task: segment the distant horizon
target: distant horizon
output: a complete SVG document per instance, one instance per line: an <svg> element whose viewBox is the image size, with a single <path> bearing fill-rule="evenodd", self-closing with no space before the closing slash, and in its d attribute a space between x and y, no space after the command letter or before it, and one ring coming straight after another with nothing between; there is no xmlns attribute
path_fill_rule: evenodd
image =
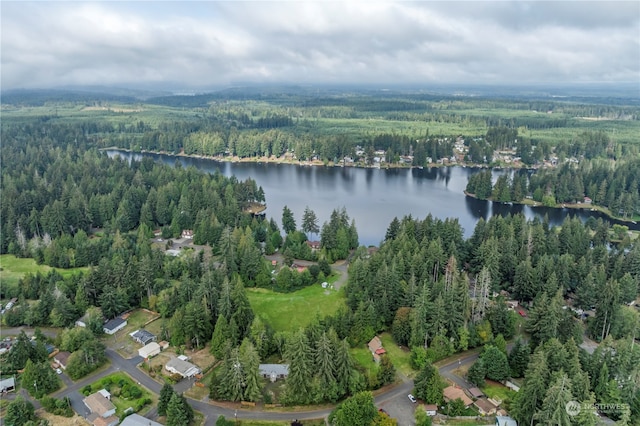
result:
<svg viewBox="0 0 640 426"><path fill-rule="evenodd" d="M11 94L18 93L56 92L110 94L120 91L131 92L147 92L156 96L192 96L212 94L228 91L245 89L249 91L269 89L275 93L289 91L318 89L322 95L329 91L348 91L361 92L374 91L382 93L399 94L405 93L412 94L431 94L455 96L498 96L502 95L517 96L577 97L586 96L609 89L615 92L597 93L596 97L607 96L636 99L640 97L640 82L622 81L618 82L548 82L513 84L475 83L439 83L435 84L425 83L420 84L398 83L331 83L321 82L313 83L277 82L268 83L256 82L247 82L211 87L180 87L176 84L138 84L134 83L107 85L66 85L46 87L25 87L2 89L1 93Z"/></svg>

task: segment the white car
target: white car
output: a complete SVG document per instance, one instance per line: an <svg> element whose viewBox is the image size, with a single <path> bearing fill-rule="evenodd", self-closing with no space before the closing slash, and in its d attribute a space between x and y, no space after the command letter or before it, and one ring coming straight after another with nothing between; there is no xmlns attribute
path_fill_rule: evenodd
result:
<svg viewBox="0 0 640 426"><path fill-rule="evenodd" d="M412 394L408 394L408 398L412 403L416 403L417 401L417 400Z"/></svg>
<svg viewBox="0 0 640 426"><path fill-rule="evenodd" d="M61 373L62 375L62 371L59 367L57 370L56 368L56 373L60 375Z"/></svg>

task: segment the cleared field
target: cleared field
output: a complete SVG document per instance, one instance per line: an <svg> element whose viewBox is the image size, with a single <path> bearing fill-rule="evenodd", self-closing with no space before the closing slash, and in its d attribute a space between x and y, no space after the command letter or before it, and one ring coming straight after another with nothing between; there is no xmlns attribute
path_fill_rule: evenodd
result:
<svg viewBox="0 0 640 426"><path fill-rule="evenodd" d="M46 265L38 265L33 258L19 258L10 254L0 255L0 283L6 288L10 288L17 285L20 279L29 273L34 274L38 272L45 274L54 269L64 277L67 277L80 272L89 270L85 267L81 268L60 269L50 267Z"/></svg>
<svg viewBox="0 0 640 426"><path fill-rule="evenodd" d="M380 335L381 340L386 351L397 371L407 376L412 376L417 372L412 369L410 359L411 354L408 348L402 348L397 345L390 333L386 332Z"/></svg>
<svg viewBox="0 0 640 426"><path fill-rule="evenodd" d="M280 293L265 289L257 288L247 288L246 292L251 305L255 313L266 321L277 331L293 331L306 326L318 315L322 317L335 313L344 303L344 292L324 289L319 285L313 285L291 293Z"/></svg>

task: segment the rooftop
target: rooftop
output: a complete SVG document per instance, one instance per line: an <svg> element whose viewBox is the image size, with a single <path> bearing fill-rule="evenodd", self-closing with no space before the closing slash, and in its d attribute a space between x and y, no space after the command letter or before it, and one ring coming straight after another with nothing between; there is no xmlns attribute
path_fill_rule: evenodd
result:
<svg viewBox="0 0 640 426"><path fill-rule="evenodd" d="M92 413L98 414L99 416L103 416L107 412L116 408L110 400L108 399L99 391L86 397L83 401Z"/></svg>
<svg viewBox="0 0 640 426"><path fill-rule="evenodd" d="M115 329L127 321L119 317L115 318L110 320L106 323L104 324L103 328L109 330L113 330Z"/></svg>
<svg viewBox="0 0 640 426"><path fill-rule="evenodd" d="M162 426L161 424L144 417L138 414L134 413L126 417L119 426Z"/></svg>

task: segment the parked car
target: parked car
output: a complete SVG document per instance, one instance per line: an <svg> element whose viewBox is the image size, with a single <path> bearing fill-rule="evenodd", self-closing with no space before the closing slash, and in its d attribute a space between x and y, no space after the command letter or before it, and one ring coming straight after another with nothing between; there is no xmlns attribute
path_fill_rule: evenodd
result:
<svg viewBox="0 0 640 426"><path fill-rule="evenodd" d="M526 312L522 310L519 310L518 313L520 316L525 317L527 316Z"/></svg>
<svg viewBox="0 0 640 426"><path fill-rule="evenodd" d="M61 373L62 375L62 370L59 368L57 368L56 371L56 373L60 375Z"/></svg>
<svg viewBox="0 0 640 426"><path fill-rule="evenodd" d="M412 403L416 403L417 401L417 400L412 394L408 394L408 398Z"/></svg>

